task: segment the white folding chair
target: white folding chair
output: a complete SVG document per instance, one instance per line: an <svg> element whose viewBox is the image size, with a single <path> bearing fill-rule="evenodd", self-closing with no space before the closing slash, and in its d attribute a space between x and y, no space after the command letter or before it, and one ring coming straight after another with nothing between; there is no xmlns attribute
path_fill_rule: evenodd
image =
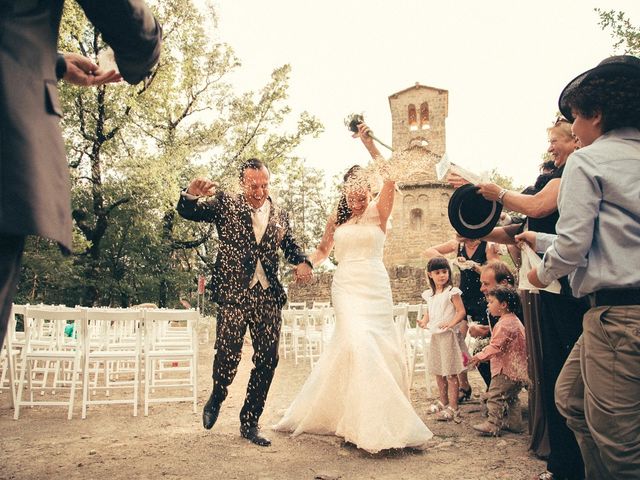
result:
<svg viewBox="0 0 640 480"><path fill-rule="evenodd" d="M323 341L324 347L330 341L333 335L335 328L335 312L333 307L327 307L323 309Z"/></svg>
<svg viewBox="0 0 640 480"><path fill-rule="evenodd" d="M310 366L312 369L322 353L325 342L324 336L325 334L325 327L324 329L325 320L324 309L306 309L304 320L304 336L302 337L304 342L304 356L309 359Z"/></svg>
<svg viewBox="0 0 640 480"><path fill-rule="evenodd" d="M289 353L293 353L293 333L294 327L293 327L295 312L291 309L283 309L281 313L282 317L279 346L282 350L284 359L286 359Z"/></svg>
<svg viewBox="0 0 640 480"><path fill-rule="evenodd" d="M14 419L18 420L21 406L68 406L68 419L72 418L76 390L81 382L83 347L83 339L86 315L86 310L61 307L27 306L25 310L25 345L21 354L21 367L14 413ZM37 388L43 393L49 393L57 399L34 401L34 390ZM66 337L64 331L68 320L75 324L75 336ZM32 374L42 376L40 384L35 383ZM26 387L29 391L29 400L22 400ZM37 368L39 364L44 364L45 368L41 370ZM64 392L67 392L67 399L62 399ZM53 373L53 378L49 381L50 373Z"/></svg>
<svg viewBox="0 0 640 480"><path fill-rule="evenodd" d="M143 315L141 310L129 309L89 308L87 312L84 352L82 419L86 418L88 405L133 404L133 416L137 416L140 378L140 364L142 352L141 336ZM96 376L93 385L89 387L91 371ZM121 393L117 398L110 398L113 389ZM99 392L105 393L101 398L91 398ZM130 392L130 398L121 398Z"/></svg>
<svg viewBox="0 0 640 480"><path fill-rule="evenodd" d="M197 371L198 341L196 328L199 316L198 312L194 310L173 310L155 309L144 311L145 334L144 349L144 380L145 384L144 405L144 415L148 415L149 404L154 403L191 401L193 405L193 411L197 413ZM180 396L161 396L160 392L167 389L174 390L178 389L189 390L191 394Z"/></svg>
<svg viewBox="0 0 640 480"><path fill-rule="evenodd" d="M294 359L294 364L298 366L298 358L301 356L305 357L306 345L305 341L307 317L307 308L303 309L290 309L286 312L288 317L287 322L291 329L291 346Z"/></svg>
<svg viewBox="0 0 640 480"><path fill-rule="evenodd" d="M400 337L404 340L405 336L405 331L408 325L408 306L405 304L398 304L393 306L393 317L396 328Z"/></svg>
<svg viewBox="0 0 640 480"><path fill-rule="evenodd" d="M411 327L406 330L406 336L410 349L410 362L409 366L410 378L410 386L412 386L415 376L415 372L424 371L427 394L429 397L432 393L431 386L431 376L428 367L428 358L430 342L430 332L420 327L416 321L415 327ZM426 305L421 305L417 312L417 320L421 320Z"/></svg>
<svg viewBox="0 0 640 480"><path fill-rule="evenodd" d="M289 302L288 304L287 302L286 309L288 309L301 310L306 309L306 302Z"/></svg>
<svg viewBox="0 0 640 480"><path fill-rule="evenodd" d="M330 302L320 301L313 301L312 308L315 309L329 308L330 306Z"/></svg>
<svg viewBox="0 0 640 480"><path fill-rule="evenodd" d="M4 342L0 351L0 369L2 370L0 374L0 393L8 390L10 394L11 406L14 407L16 402L16 398L17 370L16 366L19 355L24 344L24 336L23 332L17 332L17 322L16 315L21 315L24 320L26 305L17 305L13 304L9 317Z"/></svg>

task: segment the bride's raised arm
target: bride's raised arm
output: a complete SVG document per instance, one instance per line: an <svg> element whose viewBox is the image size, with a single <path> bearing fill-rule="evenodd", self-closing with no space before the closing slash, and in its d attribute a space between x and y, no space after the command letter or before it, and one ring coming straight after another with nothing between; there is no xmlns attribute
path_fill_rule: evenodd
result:
<svg viewBox="0 0 640 480"><path fill-rule="evenodd" d="M327 222L323 236L316 250L308 257L314 267L317 267L327 259L334 245L334 234L336 227L337 214L333 213L329 218Z"/></svg>
<svg viewBox="0 0 640 480"><path fill-rule="evenodd" d="M380 221L380 226L385 233L387 222L391 214L393 207L395 192L395 180L385 179L377 201L377 205Z"/></svg>
<svg viewBox="0 0 640 480"><path fill-rule="evenodd" d="M395 194L395 181L388 178L387 172L379 172L384 176L383 185L378 197L377 206L378 212L380 219L380 226L386 233L386 228L387 222L392 212ZM370 129L365 123L358 124L358 133L354 135L359 137L367 150L373 159L381 164L386 161L376 146L373 139L368 133Z"/></svg>

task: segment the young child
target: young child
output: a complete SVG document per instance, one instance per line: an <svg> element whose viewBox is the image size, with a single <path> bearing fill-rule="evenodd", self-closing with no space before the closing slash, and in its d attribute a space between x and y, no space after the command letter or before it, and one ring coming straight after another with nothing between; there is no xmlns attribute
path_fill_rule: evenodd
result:
<svg viewBox="0 0 640 480"><path fill-rule="evenodd" d="M431 290L423 292L423 297L427 302L428 307L422 319L418 322L421 327L431 331L430 351L428 358L428 366L431 373L435 374L439 391L440 401L431 408L432 412L438 412L436 419L440 421L456 420L459 416L458 401L459 384L457 375L465 370L466 348L461 347L465 344L459 341L456 328L461 321L467 317L461 297L461 290L452 286L451 269L448 261L445 257L438 256L429 260L427 267L427 273Z"/></svg>
<svg viewBox="0 0 640 480"><path fill-rule="evenodd" d="M499 436L502 429L518 433L522 433L522 418L518 395L524 385L528 382L525 334L524 325L513 312L520 311L520 299L516 290L511 287L499 286L487 295L489 314L500 318L493 329L490 344L470 359L469 366L474 366L478 363L489 360L492 377L487 396L488 420L472 427L482 435Z"/></svg>

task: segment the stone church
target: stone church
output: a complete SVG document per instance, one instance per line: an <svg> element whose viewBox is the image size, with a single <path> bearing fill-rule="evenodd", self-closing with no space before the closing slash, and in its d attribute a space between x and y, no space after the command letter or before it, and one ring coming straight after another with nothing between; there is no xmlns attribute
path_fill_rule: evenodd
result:
<svg viewBox="0 0 640 480"><path fill-rule="evenodd" d="M448 220L447 207L453 188L448 184L437 180L435 166L445 153L446 139L445 121L448 111L448 91L423 85L417 84L391 95L389 101L392 117L392 146L395 152L402 151L411 159L416 159L413 163L426 166L420 173L413 175L410 182L398 183L400 194L396 195L392 217L392 226L387 235L384 262L388 269L401 265L416 267L425 267L426 261L422 254L427 247L453 239L455 233Z"/></svg>
<svg viewBox="0 0 640 480"><path fill-rule="evenodd" d="M455 233L448 220L447 205L454 188L448 184L437 180L435 166L445 153L446 139L445 121L448 111L448 91L417 84L388 96L392 117L392 146L395 152L401 152L404 162L424 166L419 172L411 175L411 181L397 182L399 191L396 195L392 215L392 227L388 230L385 248L384 262L390 277L394 302L420 303L421 293L428 288L425 272L426 260L423 253L428 247L454 238ZM289 301L294 302L306 301L309 307L315 301L328 301L330 297L331 273L318 274L311 283L304 285L290 284L289 289Z"/></svg>

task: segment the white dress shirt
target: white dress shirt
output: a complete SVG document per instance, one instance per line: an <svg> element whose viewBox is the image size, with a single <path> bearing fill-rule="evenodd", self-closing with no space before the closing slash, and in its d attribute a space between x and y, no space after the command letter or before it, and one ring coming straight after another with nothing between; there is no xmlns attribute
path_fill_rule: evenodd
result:
<svg viewBox="0 0 640 480"><path fill-rule="evenodd" d="M259 209L252 208L251 216L253 229L256 241L256 243L260 243L268 225L270 210L270 203L267 199ZM263 289L267 289L269 287L269 283L262 265L260 259L258 259L255 271L248 287L252 288L259 282Z"/></svg>

